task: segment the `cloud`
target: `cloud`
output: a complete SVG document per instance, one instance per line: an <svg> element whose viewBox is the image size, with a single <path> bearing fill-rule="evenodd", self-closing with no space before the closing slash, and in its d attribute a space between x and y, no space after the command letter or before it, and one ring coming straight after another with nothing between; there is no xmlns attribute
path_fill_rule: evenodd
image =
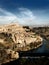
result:
<svg viewBox="0 0 49 65"><path fill-rule="evenodd" d="M12 13L5 10L1 8L0 9L0 13L2 13L2 15L0 15L0 24L6 24L12 22L16 19L18 18Z"/></svg>
<svg viewBox="0 0 49 65"><path fill-rule="evenodd" d="M19 8L19 9L21 16L22 16L29 19L35 19L36 18L31 10L30 10L26 8Z"/></svg>
<svg viewBox="0 0 49 65"><path fill-rule="evenodd" d="M39 14L41 13L39 12L43 13L41 11L37 11L40 13L36 15L35 15L33 11L29 9L25 8L18 8L18 13L16 14L10 12L1 8L0 9L0 13L4 14L2 15L0 15L0 24L5 24L13 22L17 22L23 25L33 25L31 26L36 25L49 24L47 18L44 19L44 16ZM36 11L36 13L37 13L37 12Z"/></svg>
<svg viewBox="0 0 49 65"><path fill-rule="evenodd" d="M1 11L4 15L11 16L11 15L14 16L14 14L12 14L12 13L5 10L1 8L0 9L0 13Z"/></svg>
<svg viewBox="0 0 49 65"><path fill-rule="evenodd" d="M19 19L19 23L21 20L21 24L29 25L33 22L34 23L35 18L36 20L36 16L34 16L33 12L30 10L26 8L18 8L19 11L17 15Z"/></svg>
<svg viewBox="0 0 49 65"><path fill-rule="evenodd" d="M47 15L46 10L37 10L39 11L35 10L37 12L35 13L34 11L27 8L18 8L19 11L17 15L18 17L19 23L21 20L21 24L25 25L23 24L28 25L33 25L31 26L36 25L45 25L49 24L48 19L49 21L48 15L47 17L46 13Z"/></svg>
<svg viewBox="0 0 49 65"><path fill-rule="evenodd" d="M1 25L3 22L3 24L6 23L4 24L12 22L17 22L17 21L21 24L26 24L24 25L28 24L26 25L30 24L27 22L31 22L36 18L33 14L32 11L28 10L30 9L24 8L18 8L19 12L19 13L15 15L15 14L12 13L1 8L0 9L0 14L2 11L3 15L0 16L0 21Z"/></svg>

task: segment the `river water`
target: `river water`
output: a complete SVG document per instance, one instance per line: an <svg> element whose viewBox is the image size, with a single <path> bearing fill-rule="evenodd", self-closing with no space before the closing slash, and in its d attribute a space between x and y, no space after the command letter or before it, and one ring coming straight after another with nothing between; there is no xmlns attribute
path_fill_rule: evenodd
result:
<svg viewBox="0 0 49 65"><path fill-rule="evenodd" d="M40 55L45 54L43 55L48 54L49 54L49 42L44 39L42 43L43 43L42 46L39 47L39 48L32 50L24 52L20 52L20 56L31 56L38 55L42 54Z"/></svg>
<svg viewBox="0 0 49 65"><path fill-rule="evenodd" d="M49 47L48 49L49 45L49 42L44 39L43 41L43 45L32 52L37 53L49 53ZM47 48L47 46L48 46L48 47Z"/></svg>

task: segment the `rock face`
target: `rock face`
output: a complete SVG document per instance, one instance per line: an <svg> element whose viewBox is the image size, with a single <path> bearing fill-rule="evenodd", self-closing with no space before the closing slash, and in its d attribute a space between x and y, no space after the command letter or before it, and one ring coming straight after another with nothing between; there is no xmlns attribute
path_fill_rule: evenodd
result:
<svg viewBox="0 0 49 65"><path fill-rule="evenodd" d="M0 26L0 55L1 59L0 57L0 63L3 63L8 62L12 60L17 59L19 58L19 54L18 51L27 51L33 49L35 49L42 45L42 43L43 39L38 35L37 36L35 32L34 34L31 30L30 32L30 28L29 30L28 27L24 27L17 24L7 24L9 25L4 25Z"/></svg>

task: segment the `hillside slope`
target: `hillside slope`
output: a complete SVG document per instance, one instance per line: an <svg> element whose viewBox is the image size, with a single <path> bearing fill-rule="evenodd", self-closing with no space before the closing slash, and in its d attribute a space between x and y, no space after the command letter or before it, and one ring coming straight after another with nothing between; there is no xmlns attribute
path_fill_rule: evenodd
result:
<svg viewBox="0 0 49 65"><path fill-rule="evenodd" d="M34 33L28 29L26 28L28 27L24 28L25 27L18 25L20 24L6 24L8 25L4 25L0 26L0 63L5 63L11 61L15 59L18 59L19 58L19 54L18 51L27 51L33 49L35 49L42 45L42 43L43 39L38 35L35 33Z"/></svg>

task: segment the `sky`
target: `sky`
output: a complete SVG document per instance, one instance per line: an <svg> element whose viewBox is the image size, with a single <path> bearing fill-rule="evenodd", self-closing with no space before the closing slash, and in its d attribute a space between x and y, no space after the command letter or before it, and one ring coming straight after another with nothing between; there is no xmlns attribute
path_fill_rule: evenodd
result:
<svg viewBox="0 0 49 65"><path fill-rule="evenodd" d="M0 24L7 24L12 22L16 22L21 24L24 25L32 25L30 26L37 25L49 25L49 0L0 0Z"/></svg>

